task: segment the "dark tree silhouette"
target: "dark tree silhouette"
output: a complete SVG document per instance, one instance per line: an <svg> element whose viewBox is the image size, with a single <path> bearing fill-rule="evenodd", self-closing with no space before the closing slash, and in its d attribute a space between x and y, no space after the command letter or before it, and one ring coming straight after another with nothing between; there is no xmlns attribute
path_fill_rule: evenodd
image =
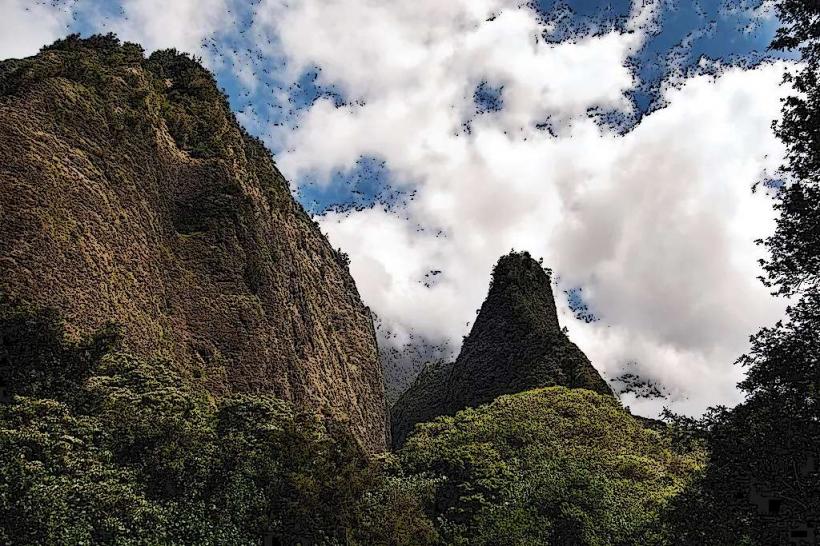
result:
<svg viewBox="0 0 820 546"><path fill-rule="evenodd" d="M709 442L712 452L710 464L697 485L680 497L675 515L679 543L718 544L816 544L820 539L820 350L820 87L817 80L820 67L820 0L781 0L777 6L782 25L770 47L780 50L800 50L803 63L785 79L796 91L783 102L783 118L773 128L787 147L786 164L782 168L783 182L773 195L778 216L774 235L759 242L769 248L770 258L761 262L765 273L761 280L777 295L791 297L796 302L788 308L785 319L752 335L750 351L737 360L749 373L739 386L746 394L745 401L733 409L716 408L700 422L687 424Z"/></svg>

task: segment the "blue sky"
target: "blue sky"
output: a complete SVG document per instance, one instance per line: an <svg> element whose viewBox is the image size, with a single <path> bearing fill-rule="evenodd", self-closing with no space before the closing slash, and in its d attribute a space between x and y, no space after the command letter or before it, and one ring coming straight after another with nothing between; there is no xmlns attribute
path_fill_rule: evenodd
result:
<svg viewBox="0 0 820 546"><path fill-rule="evenodd" d="M766 192L751 193L752 185L777 177L784 150L770 130L787 91L780 83L793 58L766 51L777 25L771 3L760 0L537 0L393 0L173 0L0 0L0 57L26 56L67 33L115 32L149 50L171 47L196 54L214 71L241 123L271 148L297 199L313 214L333 245L348 253L361 296L378 317L382 347L401 356L388 365L388 380L403 385L424 358L456 351L486 293L490 270L499 256L513 248L541 257L553 269L562 323L600 371L612 379L627 370L661 385L674 410L698 414L709 404L738 402L735 384L743 375L731 362L747 347L749 333L780 318L783 308L756 279L761 249L752 242L772 230L774 214ZM640 414L655 415L661 402L626 400Z"/></svg>
<svg viewBox="0 0 820 546"><path fill-rule="evenodd" d="M641 116L658 105L659 87L674 75L709 70L700 64L702 59L721 63L754 65L766 59L785 56L767 49L777 26L777 18L761 16L759 11L765 0L661 0L661 14L646 43L632 59L640 84L628 94L638 110L636 118L629 120L628 127L640 120ZM265 140L275 153L281 151L281 143L270 136L269 129L278 125L294 125L301 113L321 97L331 97L339 106L352 100L335 86L316 82L320 67L312 67L302 72L294 83L281 76L287 61L259 51L251 28L257 3L233 3L227 25L205 41L206 49L218 57L234 53L236 57L216 68L219 82L224 88L235 111L243 111L257 120L249 129ZM387 188L392 184L389 167L377 158L364 157L350 168L332 173L329 188L324 179L318 188L314 176L307 176L295 182L302 188L297 195L310 212L319 214L330 209L367 205L393 198ZM544 20L554 22L556 27L549 37L553 40L562 41L582 35L624 28L632 7L632 0L536 0L534 7ZM122 21L125 12L122 1L99 2L79 0L73 4L74 14L67 30L84 34L115 29ZM485 84L476 89L477 108L483 111L487 105L480 102L495 91L497 103L503 104L503 89ZM254 72L255 88L251 89L240 80L235 70L237 63ZM282 92L282 98L272 101L269 93L272 88Z"/></svg>

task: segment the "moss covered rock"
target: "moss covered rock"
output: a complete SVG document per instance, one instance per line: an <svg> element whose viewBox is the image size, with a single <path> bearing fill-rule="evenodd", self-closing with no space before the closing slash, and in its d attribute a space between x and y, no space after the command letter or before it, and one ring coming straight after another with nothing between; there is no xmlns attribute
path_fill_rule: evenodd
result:
<svg viewBox="0 0 820 546"><path fill-rule="evenodd" d="M451 415L461 409L490 402L500 395L516 393L535 388L557 385L576 388L585 388L606 395L612 395L612 391L585 355L560 328L549 275L527 252L514 253L501 257L494 269L488 295L466 340L455 363L439 363L428 365L410 388L398 399L391 412L393 445L399 447L417 422L424 422L440 415Z"/></svg>
<svg viewBox="0 0 820 546"><path fill-rule="evenodd" d="M201 378L208 391L219 396L243 393L267 393L348 421L361 443L372 452L385 450L385 408L382 378L372 320L345 265L314 222L294 199L267 149L238 125L214 79L196 60L175 51L158 51L146 59L141 48L104 35L83 39L72 36L43 49L36 57L0 62L0 293L15 301L51 308L63 319L68 336L86 337L110 321L121 326L124 346L137 357L168 357L182 377Z"/></svg>

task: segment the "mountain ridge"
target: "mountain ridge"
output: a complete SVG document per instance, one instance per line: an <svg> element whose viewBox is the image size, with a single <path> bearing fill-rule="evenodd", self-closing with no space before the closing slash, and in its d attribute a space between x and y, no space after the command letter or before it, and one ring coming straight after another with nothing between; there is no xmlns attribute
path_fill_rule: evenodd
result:
<svg viewBox="0 0 820 546"><path fill-rule="evenodd" d="M146 59L141 48L110 36L62 39L32 58L0 62L0 193L7 197L0 204L0 292L8 299L57 310L69 335L77 339L93 334L109 321L122 326L124 347L138 356L168 356L188 377L203 383L211 394L268 393L347 421L369 452L384 451L386 444L384 391L372 316L362 302L345 261L297 202L267 149L240 127L211 74L194 59L171 50L156 52Z"/></svg>

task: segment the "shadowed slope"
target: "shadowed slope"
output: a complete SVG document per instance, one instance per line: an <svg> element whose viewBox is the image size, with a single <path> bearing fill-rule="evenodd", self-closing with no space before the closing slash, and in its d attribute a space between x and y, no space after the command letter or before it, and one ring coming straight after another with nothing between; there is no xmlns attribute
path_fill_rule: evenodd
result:
<svg viewBox="0 0 820 546"><path fill-rule="evenodd" d="M475 406L492 401L499 395L520 392L531 388L558 385L574 388L585 388L603 394L612 394L610 389L580 349L561 331L549 278L540 265L526 253L517 254L513 253L501 258L495 268L489 293L453 367L448 389L449 409L451 413L468 406Z"/></svg>
<svg viewBox="0 0 820 546"><path fill-rule="evenodd" d="M466 407L473 407L490 402L501 395L520 392L535 388L558 385L573 388L584 388L601 394L612 395L611 390L581 350L561 331L549 278L538 262L525 253L512 253L501 258L495 267L488 295L455 363L430 366L420 375L416 382L395 404L392 411L392 432L395 446L401 445L416 423L428 421L439 415L451 415Z"/></svg>

